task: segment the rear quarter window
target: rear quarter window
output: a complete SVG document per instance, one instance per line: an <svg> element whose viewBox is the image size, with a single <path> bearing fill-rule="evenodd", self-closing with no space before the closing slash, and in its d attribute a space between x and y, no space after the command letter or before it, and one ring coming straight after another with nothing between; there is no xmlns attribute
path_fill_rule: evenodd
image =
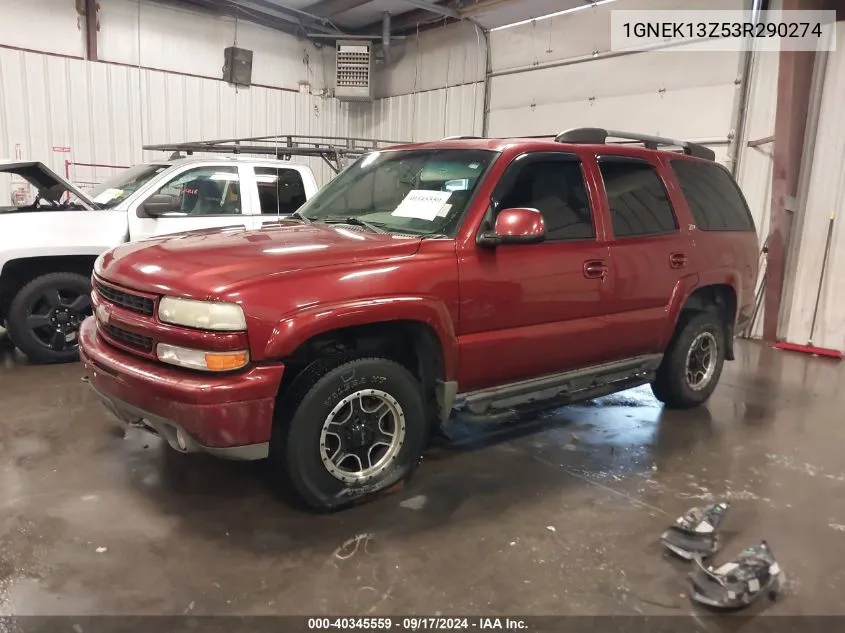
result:
<svg viewBox="0 0 845 633"><path fill-rule="evenodd" d="M678 180L698 229L716 231L755 231L754 223L746 202L738 186L728 172L718 164L689 160L672 160L671 166Z"/></svg>

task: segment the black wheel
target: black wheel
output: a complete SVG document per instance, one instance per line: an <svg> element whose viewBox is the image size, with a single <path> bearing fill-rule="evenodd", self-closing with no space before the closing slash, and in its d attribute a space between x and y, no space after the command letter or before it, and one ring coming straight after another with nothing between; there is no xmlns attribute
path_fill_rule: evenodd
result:
<svg viewBox="0 0 845 633"><path fill-rule="evenodd" d="M73 273L51 273L36 278L24 286L12 300L8 316L9 336L13 343L31 360L38 363L53 363L70 362L78 359L77 331L84 318L92 313L90 294L91 290L89 279L81 275Z"/></svg>
<svg viewBox="0 0 845 633"><path fill-rule="evenodd" d="M683 318L680 323L657 372L657 376L651 387L655 396L668 407L681 409L692 408L700 405L707 401L716 387L722 371L725 358L725 326L716 312L699 312Z"/></svg>
<svg viewBox="0 0 845 633"><path fill-rule="evenodd" d="M271 451L275 469L281 470L285 480L299 499L312 509L323 511L338 510L395 484L407 477L418 463L429 433L425 406L419 383L410 372L398 363L379 357L341 357L317 362L298 377L281 403Z"/></svg>

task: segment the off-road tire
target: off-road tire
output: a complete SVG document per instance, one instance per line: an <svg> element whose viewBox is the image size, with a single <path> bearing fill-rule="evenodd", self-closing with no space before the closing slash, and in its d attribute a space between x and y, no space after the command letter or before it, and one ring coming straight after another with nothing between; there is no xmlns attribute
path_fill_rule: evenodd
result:
<svg viewBox="0 0 845 633"><path fill-rule="evenodd" d="M17 292L10 305L7 321L9 338L15 346L23 352L32 362L42 364L65 363L78 361L78 348L76 347L60 352L52 350L40 344L26 325L31 303L47 290L54 287L69 288L82 294L87 294L91 292L89 279L80 274L65 272L55 272L36 277Z"/></svg>
<svg viewBox="0 0 845 633"><path fill-rule="evenodd" d="M429 436L429 424L420 383L407 369L398 363L378 356L353 353L334 356L316 362L302 372L288 388L286 393L279 401L270 453L273 477L309 509L324 512L336 511L365 500L407 478L418 464ZM390 395L400 406L404 414L405 428L404 443L382 473L365 482L346 483L333 476L322 462L320 438L323 425L334 407L345 397L362 389L377 389Z"/></svg>
<svg viewBox="0 0 845 633"><path fill-rule="evenodd" d="M717 312L712 311L690 313L682 316L660 366L657 371L656 379L650 384L655 397L669 408L678 409L690 409L701 405L709 399L717 385L724 365L726 348L725 333L725 325ZM708 333L712 335L717 344L715 365L712 375L707 383L698 390L691 389L686 374L688 354L693 343L701 333Z"/></svg>

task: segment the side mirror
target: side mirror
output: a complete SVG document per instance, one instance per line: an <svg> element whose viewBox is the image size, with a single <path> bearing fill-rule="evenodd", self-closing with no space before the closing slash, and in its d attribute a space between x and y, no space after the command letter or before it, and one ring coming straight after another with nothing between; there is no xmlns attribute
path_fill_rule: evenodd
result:
<svg viewBox="0 0 845 633"><path fill-rule="evenodd" d="M155 217L170 213L179 211L179 205L177 200L173 195L160 194L156 194L147 199L142 206L143 211L150 217Z"/></svg>
<svg viewBox="0 0 845 633"><path fill-rule="evenodd" d="M483 233L477 242L481 245L494 247L501 244L529 244L542 242L545 238L546 232L544 219L538 210L531 208L511 208L500 211L497 215L494 229Z"/></svg>

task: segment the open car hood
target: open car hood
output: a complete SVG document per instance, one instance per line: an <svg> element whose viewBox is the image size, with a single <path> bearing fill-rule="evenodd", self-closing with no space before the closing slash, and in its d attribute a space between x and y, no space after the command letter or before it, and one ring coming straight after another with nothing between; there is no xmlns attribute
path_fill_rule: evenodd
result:
<svg viewBox="0 0 845 633"><path fill-rule="evenodd" d="M89 209L96 209L100 206L85 193L54 172L43 163L32 161L0 161L0 173L10 173L20 176L41 190L48 189L52 187L60 187L70 192L79 200L81 204Z"/></svg>

